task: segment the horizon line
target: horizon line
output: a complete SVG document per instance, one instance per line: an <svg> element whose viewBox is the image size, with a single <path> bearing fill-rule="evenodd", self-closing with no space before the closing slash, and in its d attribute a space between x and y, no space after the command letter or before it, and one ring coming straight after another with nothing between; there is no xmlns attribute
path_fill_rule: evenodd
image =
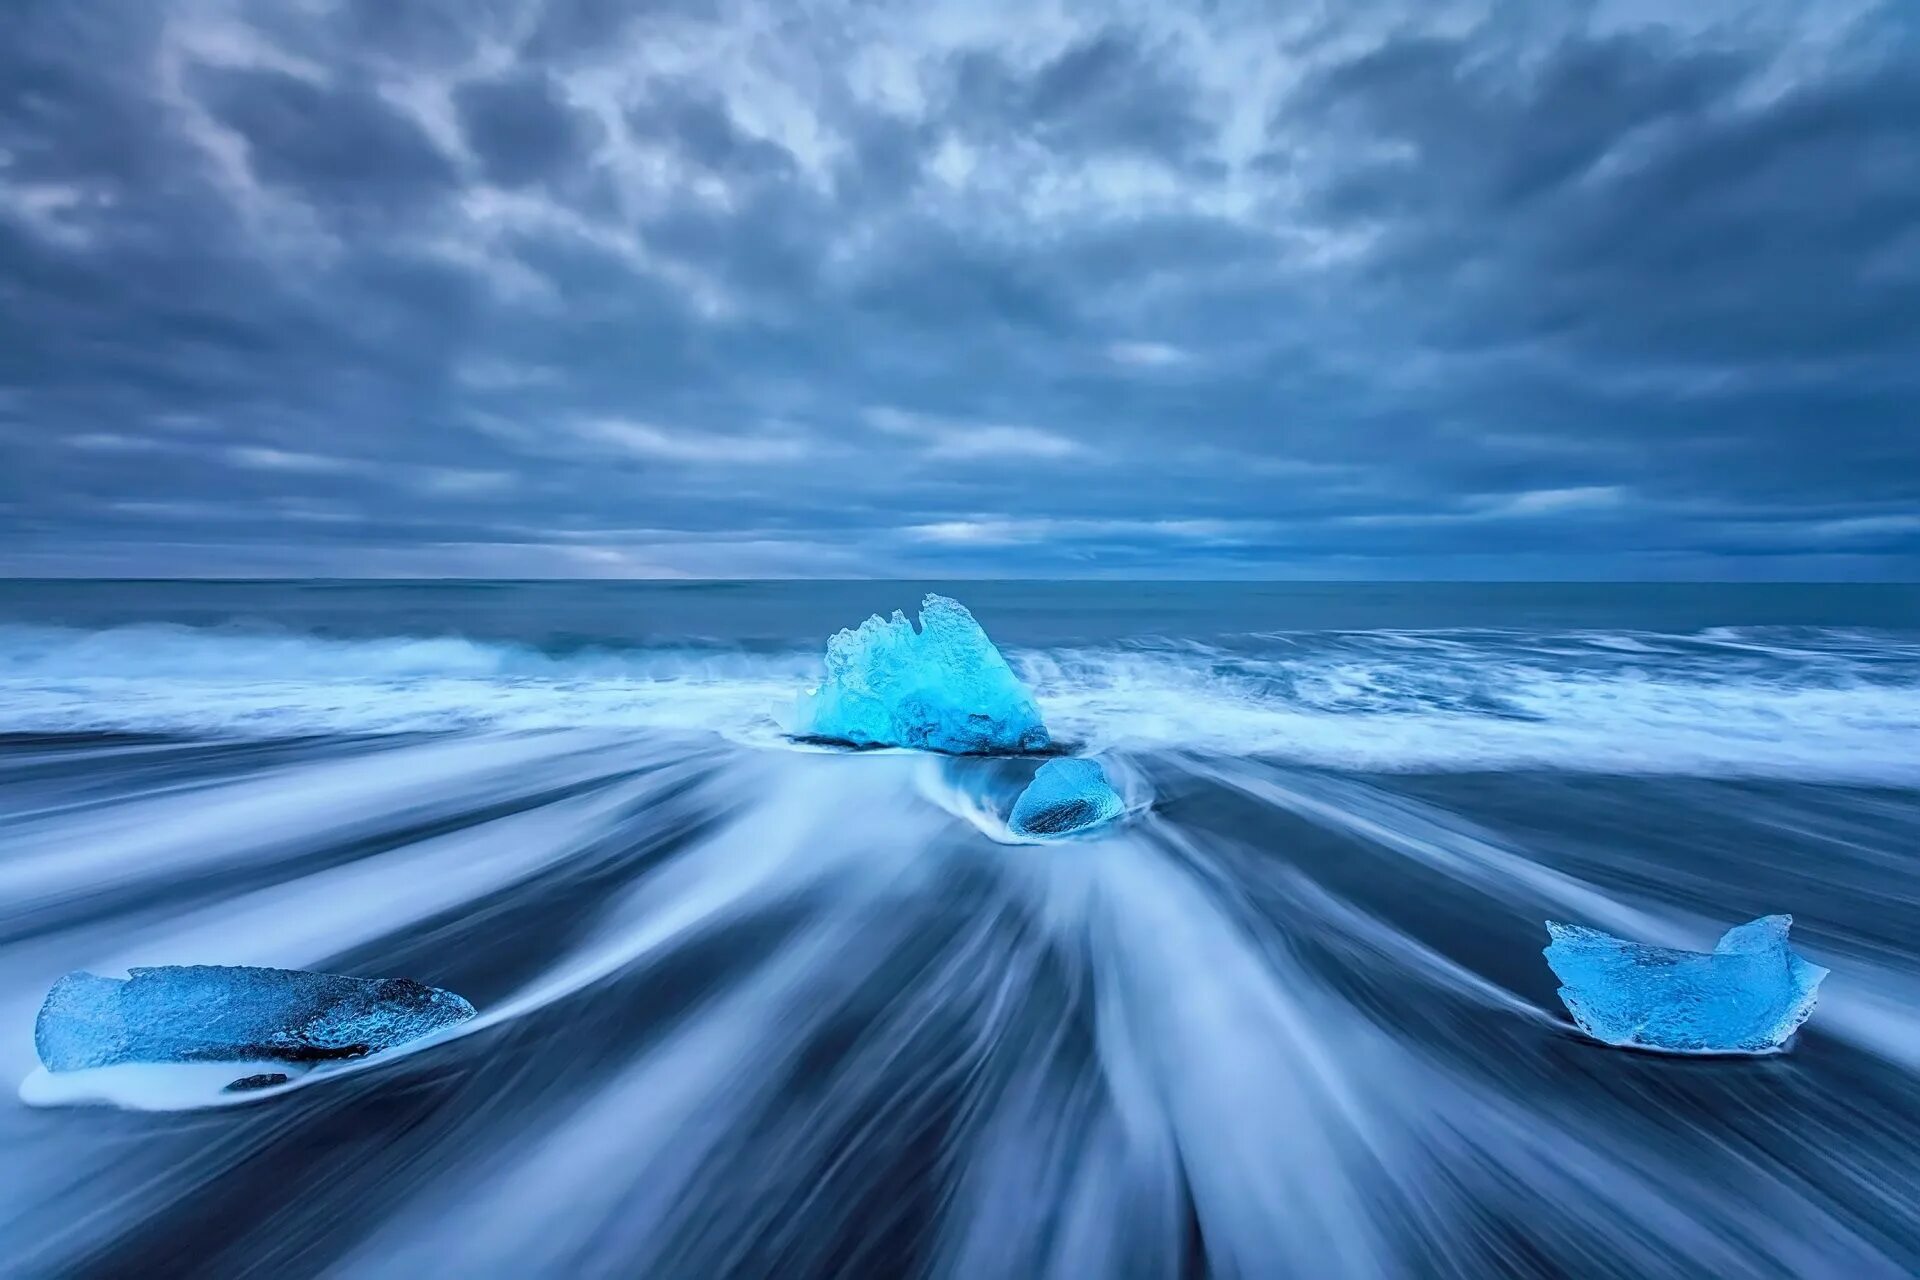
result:
<svg viewBox="0 0 1920 1280"><path fill-rule="evenodd" d="M524 585L544 584L682 586L848 583L1014 583L1096 585L1147 583L1212 585L1377 586L1391 585L1524 586L1703 586L1920 587L1920 579L1842 578L1726 578L1690 577L1624 578L1367 577L1363 578L1301 577L1198 577L1163 575L1051 577L1045 576L929 575L900 576L634 577L585 576L483 577L460 575L398 576L270 575L0 575L0 583L286 584L416 585L425 583Z"/></svg>

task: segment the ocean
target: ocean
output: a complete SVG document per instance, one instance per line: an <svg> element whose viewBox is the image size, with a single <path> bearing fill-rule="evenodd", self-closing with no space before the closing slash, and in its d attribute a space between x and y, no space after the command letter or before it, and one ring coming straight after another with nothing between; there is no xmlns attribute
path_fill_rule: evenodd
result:
<svg viewBox="0 0 1920 1280"><path fill-rule="evenodd" d="M0 1209L0 1276L654 1277L1912 1276L1920 1255L1920 587L1778 585L770 582L0 582ZM416 979L461 993L480 1011L458 1034L241 1095L142 1079L98 1097L54 1096L35 1083L34 1012L61 974L167 964L255 964ZM966 603L1032 690L1057 741L1108 765L1136 812L1095 839L1009 844L1001 816L1037 762L825 750L786 739L780 711L819 676L827 636L933 589ZM1547 919L1703 951L1730 925L1788 912L1796 950L1830 971L1811 1019L1781 1055L1681 1059L1597 1045L1571 1026L1542 953Z"/></svg>

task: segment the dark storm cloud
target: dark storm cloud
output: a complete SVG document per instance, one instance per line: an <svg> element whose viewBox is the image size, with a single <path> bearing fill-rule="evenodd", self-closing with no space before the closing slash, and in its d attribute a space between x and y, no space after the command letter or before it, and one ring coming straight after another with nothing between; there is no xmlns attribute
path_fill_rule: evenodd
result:
<svg viewBox="0 0 1920 1280"><path fill-rule="evenodd" d="M1866 45L1819 78L1770 84L1766 50L1691 49L1673 35L1567 39L1530 68L1485 57L1474 39L1397 41L1319 72L1282 112L1277 129L1321 149L1315 201L1327 222L1363 227L1379 238L1355 282L1370 306L1395 314L1411 341L1466 357L1450 391L1488 422L1602 453L1626 442L1635 452L1609 461L1609 473L1674 500L1705 487L1784 504L1797 499L1911 501L1915 474L1913 350L1920 349L1920 113L1910 48ZM1472 357L1489 357L1486 372L1471 373Z"/></svg>
<svg viewBox="0 0 1920 1280"><path fill-rule="evenodd" d="M116 193L163 181L173 157L167 148L152 145L157 103L152 92L104 82L104 66L138 59L152 46L158 19L146 6L107 3L95 7L38 5L24 16L10 14L11 38L0 42L0 138L4 139L7 172L13 180L65 180L82 175Z"/></svg>
<svg viewBox="0 0 1920 1280"><path fill-rule="evenodd" d="M1138 151L1170 161L1181 161L1211 140L1211 130L1197 109L1198 88L1171 57L1172 50L1145 45L1137 34L1109 28L1074 43L1027 74L993 51L969 50L954 61L951 109L957 122L995 139L1025 134L1062 150Z"/></svg>
<svg viewBox="0 0 1920 1280"><path fill-rule="evenodd" d="M622 50L636 37L656 33L661 22L694 18L719 24L725 19L724 6L716 0L549 0L537 4L513 6L527 34L521 49L528 59L564 62ZM746 9L742 16L752 16L753 10Z"/></svg>
<svg viewBox="0 0 1920 1280"><path fill-rule="evenodd" d="M317 40L336 41L344 47L360 49L401 62L437 66L456 66L475 55L490 34L497 7L484 2L467 5L394 3L389 0L344 0L331 16L334 26L316 31L303 16L257 11L248 15L263 24L288 23L282 33L287 43L298 46Z"/></svg>
<svg viewBox="0 0 1920 1280"><path fill-rule="evenodd" d="M778 5L534 0L316 8L170 3L27 7L0 51L0 570L48 572L1031 573L1911 576L1920 563L1920 97L1914 26L1893 4L1825 17L1736 2L1661 23L1495 2L1470 27L1430 24L1426 5L1354 5L1333 18L1222 6L1068 25L965 5L855 6L802 23Z"/></svg>
<svg viewBox="0 0 1920 1280"><path fill-rule="evenodd" d="M584 164L598 138L598 123L571 108L562 98L553 76L545 73L525 73L462 84L454 93L468 142L479 158L488 179L516 187L554 174L576 170Z"/></svg>
<svg viewBox="0 0 1920 1280"><path fill-rule="evenodd" d="M251 170L260 181L283 189L317 207L347 218L404 216L421 203L446 195L454 179L453 166L416 123L380 99L373 86L354 82L324 87L282 72L199 68L188 87L215 119L244 139Z"/></svg>
<svg viewBox="0 0 1920 1280"><path fill-rule="evenodd" d="M1448 306L1431 308L1435 337L1467 346L1543 338L1577 344L1592 356L1651 360L1749 360L1862 354L1908 344L1920 331L1920 281L1898 261L1920 217L1920 88L1910 50L1891 51L1818 80L1770 92L1756 83L1766 69L1758 55L1688 50L1667 37L1568 39L1534 70L1478 64L1471 40L1396 42L1320 74L1283 117L1282 128L1348 142L1363 156L1336 159L1317 196L1325 217L1380 227L1387 241L1374 266L1388 287L1445 286Z"/></svg>
<svg viewBox="0 0 1920 1280"><path fill-rule="evenodd" d="M745 132L737 123L720 95L687 79L662 77L650 86L645 99L628 113L629 125L636 137L661 143L689 161L714 172L756 178L791 176L795 168L792 154L777 142Z"/></svg>

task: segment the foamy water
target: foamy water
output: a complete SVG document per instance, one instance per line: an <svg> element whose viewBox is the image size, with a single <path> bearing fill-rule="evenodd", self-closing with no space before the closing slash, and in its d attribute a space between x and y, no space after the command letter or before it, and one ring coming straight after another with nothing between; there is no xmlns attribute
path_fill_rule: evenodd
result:
<svg viewBox="0 0 1920 1280"><path fill-rule="evenodd" d="M1377 771L1541 767L1658 774L1741 775L1911 782L1920 776L1920 644L1847 632L1798 634L1791 645L1742 632L1714 635L1393 632L1269 637L1253 651L1171 644L1012 650L1010 657L1041 699L1056 736L1097 749L1186 748ZM783 740L776 713L819 676L818 654L677 648L587 648L556 655L523 645L405 636L356 640L176 626L130 626L102 632L0 625L0 731L169 733L265 736L574 728L704 730L771 746Z"/></svg>
<svg viewBox="0 0 1920 1280"><path fill-rule="evenodd" d="M1381 628L1035 637L1007 646L1058 735L1097 755L1130 806L1125 820L1069 842L1015 842L1005 818L1039 761L796 749L770 714L817 673L816 649L767 637L690 639L473 637L413 616L396 588L392 634L306 619L0 623L0 1147L0 1273L29 1277L208 1275L687 1277L1701 1276L1894 1277L1920 1272L1920 951L1911 922L1920 901L1920 650L1907 632L1843 626ZM201 962L411 977L470 998L475 1019L395 1051L303 1071L256 1093L223 1092L250 1064L47 1074L34 1057L33 1014L61 973ZM1831 970L1811 1019L1780 1056L1734 1062L1620 1053L1569 1026L1542 955L1551 918L1667 946L1705 948L1732 923L1791 912L1797 950Z"/></svg>

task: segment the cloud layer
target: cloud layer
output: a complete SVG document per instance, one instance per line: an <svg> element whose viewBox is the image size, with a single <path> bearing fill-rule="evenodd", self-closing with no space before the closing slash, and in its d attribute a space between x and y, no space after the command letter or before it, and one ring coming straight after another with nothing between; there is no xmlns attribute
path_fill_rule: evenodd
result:
<svg viewBox="0 0 1920 1280"><path fill-rule="evenodd" d="M1920 26L1901 3L1521 4L816 3L570 0L105 3L24 6L0 52L0 574L823 575L1903 578L1920 572Z"/></svg>

